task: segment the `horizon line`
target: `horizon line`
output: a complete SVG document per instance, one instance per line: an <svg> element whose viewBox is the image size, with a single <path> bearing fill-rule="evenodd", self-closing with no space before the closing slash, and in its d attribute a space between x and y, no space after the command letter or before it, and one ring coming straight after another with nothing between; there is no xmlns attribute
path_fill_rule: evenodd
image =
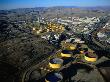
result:
<svg viewBox="0 0 110 82"><path fill-rule="evenodd" d="M5 10L11 10L18 9L29 8L33 8L42 7L46 8L59 7L74 7L72 8L76 7L79 8L83 7L81 8L90 7L110 7L110 5L105 5L101 6L42 6L30 7L22 7L20 8L21 7L17 8L3 9L0 9L0 11Z"/></svg>

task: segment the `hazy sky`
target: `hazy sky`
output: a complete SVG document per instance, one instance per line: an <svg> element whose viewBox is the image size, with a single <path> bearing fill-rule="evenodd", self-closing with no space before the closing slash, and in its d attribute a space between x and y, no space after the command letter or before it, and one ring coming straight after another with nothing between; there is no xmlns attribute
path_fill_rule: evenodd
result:
<svg viewBox="0 0 110 82"><path fill-rule="evenodd" d="M0 0L0 10L3 9L8 9L23 8L38 7L42 7L57 6L110 6L110 0Z"/></svg>

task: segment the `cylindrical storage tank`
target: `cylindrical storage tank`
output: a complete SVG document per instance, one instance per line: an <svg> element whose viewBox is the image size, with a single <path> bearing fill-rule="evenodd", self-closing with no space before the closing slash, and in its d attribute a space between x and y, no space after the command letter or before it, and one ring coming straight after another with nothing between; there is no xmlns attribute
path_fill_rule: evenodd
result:
<svg viewBox="0 0 110 82"><path fill-rule="evenodd" d="M68 48L68 50L75 50L76 49L76 45L70 44Z"/></svg>
<svg viewBox="0 0 110 82"><path fill-rule="evenodd" d="M61 55L61 57L72 57L72 52L71 52L68 50L62 50Z"/></svg>
<svg viewBox="0 0 110 82"><path fill-rule="evenodd" d="M57 69L58 69L62 66L63 62L63 60L59 58L52 58L54 59L50 59L49 64L50 68Z"/></svg>
<svg viewBox="0 0 110 82"><path fill-rule="evenodd" d="M85 54L88 53L88 48L82 48L80 51L81 54Z"/></svg>
<svg viewBox="0 0 110 82"><path fill-rule="evenodd" d="M85 52L82 50L80 50L80 54L83 54Z"/></svg>
<svg viewBox="0 0 110 82"><path fill-rule="evenodd" d="M66 42L62 42L61 45L63 49L70 50L75 50L76 48L76 44L74 44Z"/></svg>
<svg viewBox="0 0 110 82"><path fill-rule="evenodd" d="M63 76L59 73L50 73L48 74L47 74L45 78L45 82L58 82L62 80L63 78Z"/></svg>
<svg viewBox="0 0 110 82"><path fill-rule="evenodd" d="M84 60L88 62L96 62L97 60L97 55L93 53L86 53L84 56Z"/></svg>
<svg viewBox="0 0 110 82"><path fill-rule="evenodd" d="M84 52L85 52L83 48L80 48L78 49L80 54L84 54Z"/></svg>

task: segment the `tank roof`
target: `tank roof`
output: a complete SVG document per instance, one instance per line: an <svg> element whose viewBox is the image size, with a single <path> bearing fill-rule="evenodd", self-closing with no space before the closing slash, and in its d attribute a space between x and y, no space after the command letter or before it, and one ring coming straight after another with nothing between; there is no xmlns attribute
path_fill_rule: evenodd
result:
<svg viewBox="0 0 110 82"><path fill-rule="evenodd" d="M48 73L46 76L46 80L52 82L56 82L64 78L62 76L60 73Z"/></svg>
<svg viewBox="0 0 110 82"><path fill-rule="evenodd" d="M58 64L62 64L63 62L63 60L59 58L54 58L50 60L50 63Z"/></svg>

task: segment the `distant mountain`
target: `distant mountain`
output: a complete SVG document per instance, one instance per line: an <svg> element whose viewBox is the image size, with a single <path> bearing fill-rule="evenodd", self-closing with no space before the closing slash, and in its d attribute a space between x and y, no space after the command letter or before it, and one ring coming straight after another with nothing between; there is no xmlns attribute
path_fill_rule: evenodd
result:
<svg viewBox="0 0 110 82"><path fill-rule="evenodd" d="M68 8L77 8L81 9L94 10L110 10L110 6L102 6L90 7L86 7L74 6L56 6L57 9L57 7Z"/></svg>
<svg viewBox="0 0 110 82"><path fill-rule="evenodd" d="M42 7L28 8L24 8L10 9L9 12L10 10L17 11L15 10L19 11L18 10L22 11L27 10L38 10L38 11L47 9L52 8L60 9L58 8L62 9L63 8L76 8L88 10L110 10L110 6L101 6L91 7L87 7L73 6L54 6L52 7ZM4 10L0 10L0 11L4 12L2 11L6 11Z"/></svg>
<svg viewBox="0 0 110 82"><path fill-rule="evenodd" d="M81 9L94 10L110 10L110 6L98 6L94 7L80 7Z"/></svg>
<svg viewBox="0 0 110 82"><path fill-rule="evenodd" d="M90 7L86 7L74 6L56 6L52 7L45 7L48 8L55 8L53 9L57 8L56 9L62 8L60 9L69 8L74 8L78 9L91 10L97 10L110 11L110 6L102 6ZM40 6L39 8L41 8ZM43 8L45 8L44 6Z"/></svg>

